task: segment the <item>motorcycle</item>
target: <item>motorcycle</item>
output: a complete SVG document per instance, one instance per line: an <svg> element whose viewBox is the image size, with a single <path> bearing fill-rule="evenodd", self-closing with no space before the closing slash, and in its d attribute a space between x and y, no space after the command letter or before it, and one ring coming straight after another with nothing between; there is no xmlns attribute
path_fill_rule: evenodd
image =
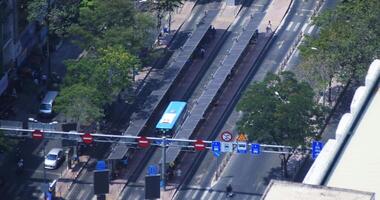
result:
<svg viewBox="0 0 380 200"><path fill-rule="evenodd" d="M17 162L17 166L16 171L18 173L22 173L24 169L24 160L22 158Z"/></svg>

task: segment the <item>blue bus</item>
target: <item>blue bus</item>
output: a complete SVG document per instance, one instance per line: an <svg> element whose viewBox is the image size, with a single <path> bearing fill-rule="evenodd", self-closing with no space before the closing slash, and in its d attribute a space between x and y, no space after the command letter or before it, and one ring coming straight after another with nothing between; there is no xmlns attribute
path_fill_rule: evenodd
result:
<svg viewBox="0 0 380 200"><path fill-rule="evenodd" d="M164 135L173 136L175 133L177 126L180 125L183 119L187 103L186 102L178 101L174 101L170 102L163 115L159 121L156 126L156 129L159 133Z"/></svg>

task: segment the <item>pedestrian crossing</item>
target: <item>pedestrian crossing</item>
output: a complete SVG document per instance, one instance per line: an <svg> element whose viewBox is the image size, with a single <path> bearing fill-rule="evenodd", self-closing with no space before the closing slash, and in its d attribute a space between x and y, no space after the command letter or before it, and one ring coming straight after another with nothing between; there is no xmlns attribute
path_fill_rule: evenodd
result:
<svg viewBox="0 0 380 200"><path fill-rule="evenodd" d="M315 25L307 23L304 23L303 26L301 22L295 22L291 21L290 23L289 21L287 28L286 26L286 31L291 32L295 32L299 31L300 26L301 28L301 32L305 33L303 34L307 34L309 35L314 31L315 27ZM302 25L302 28L301 26Z"/></svg>
<svg viewBox="0 0 380 200"><path fill-rule="evenodd" d="M222 191L218 191L210 189L211 190L193 189L189 189L187 190L183 190L177 195L176 199L190 199L209 200L221 200L228 199L226 195L226 192ZM233 199L246 200L256 200L260 199L261 196L254 195L252 194L235 192L233 198Z"/></svg>

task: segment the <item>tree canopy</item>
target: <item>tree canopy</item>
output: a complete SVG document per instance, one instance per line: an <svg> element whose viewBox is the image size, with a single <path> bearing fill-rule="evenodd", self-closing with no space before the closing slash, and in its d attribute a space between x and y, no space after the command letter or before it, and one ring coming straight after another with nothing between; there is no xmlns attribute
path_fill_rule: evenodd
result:
<svg viewBox="0 0 380 200"><path fill-rule="evenodd" d="M77 130L79 130L79 126L85 124L89 124L98 119L104 116L103 112L102 107L103 100L101 95L97 92L95 88L89 87L85 85L79 83L66 87L64 87L61 91L59 96L57 97L55 109L64 114L68 118L77 122Z"/></svg>
<svg viewBox="0 0 380 200"><path fill-rule="evenodd" d="M295 76L292 72L283 72L279 75L273 74L268 74L262 82L254 83L246 92L238 105L236 109L243 112L243 117L237 122L238 130L247 134L250 140L256 141L260 143L290 146L295 148L298 147L304 147L308 145L312 138L315 138L323 121L323 108L314 102L314 94L312 89L306 82L298 82ZM291 154L289 153L288 157L284 157L285 165ZM285 175L288 174L285 167Z"/></svg>
<svg viewBox="0 0 380 200"><path fill-rule="evenodd" d="M312 89L306 82L298 82L292 72L282 72L279 76L274 74L268 74L263 81L253 84L247 91L238 105L237 109L243 112L243 117L238 123L239 130L248 134L250 140L256 140L259 142L270 144L285 145L296 147L301 145L305 146L306 142L306 138L314 137L318 131L318 126L320 122L316 117L320 115L321 107L314 102L314 94Z"/></svg>
<svg viewBox="0 0 380 200"><path fill-rule="evenodd" d="M93 0L91 4L87 3L82 5L77 23L70 28L71 33L81 37L77 41L82 47L86 49L90 47L97 49L106 47L107 46L122 45L126 50L135 55L143 48L151 45L154 39L153 35L154 25L153 19L149 13L142 13L135 10L133 1L125 0L115 0L111 1Z"/></svg>
<svg viewBox="0 0 380 200"><path fill-rule="evenodd" d="M317 86L324 87L333 76L344 83L350 80L362 80L372 60L380 55L380 24L380 17L379 13L380 7L380 1L376 0L370 0L366 1L360 0L353 0L338 4L336 9L325 12L313 19L313 23L320 29L319 33L314 37L307 37L304 43L300 48L303 61L301 65L309 76L306 78L313 79Z"/></svg>

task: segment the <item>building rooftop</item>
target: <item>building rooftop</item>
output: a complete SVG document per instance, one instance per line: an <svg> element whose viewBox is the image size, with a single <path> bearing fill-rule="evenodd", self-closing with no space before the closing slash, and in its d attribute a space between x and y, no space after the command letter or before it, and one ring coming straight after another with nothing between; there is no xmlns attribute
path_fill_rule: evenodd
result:
<svg viewBox="0 0 380 200"><path fill-rule="evenodd" d="M305 184L284 181L272 180L266 189L261 199L262 200L316 200L375 200L375 194L373 193L359 191L355 190L338 188L322 186Z"/></svg>
<svg viewBox="0 0 380 200"><path fill-rule="evenodd" d="M353 99L351 105L350 113L345 114L340 121L336 133L336 139L331 139L327 142L302 183L329 186L377 193L380 194L380 152L378 148L380 141L380 133L378 129L380 120L379 116L380 110L380 60L375 60L371 65L365 81L365 86L359 87L356 91Z"/></svg>

